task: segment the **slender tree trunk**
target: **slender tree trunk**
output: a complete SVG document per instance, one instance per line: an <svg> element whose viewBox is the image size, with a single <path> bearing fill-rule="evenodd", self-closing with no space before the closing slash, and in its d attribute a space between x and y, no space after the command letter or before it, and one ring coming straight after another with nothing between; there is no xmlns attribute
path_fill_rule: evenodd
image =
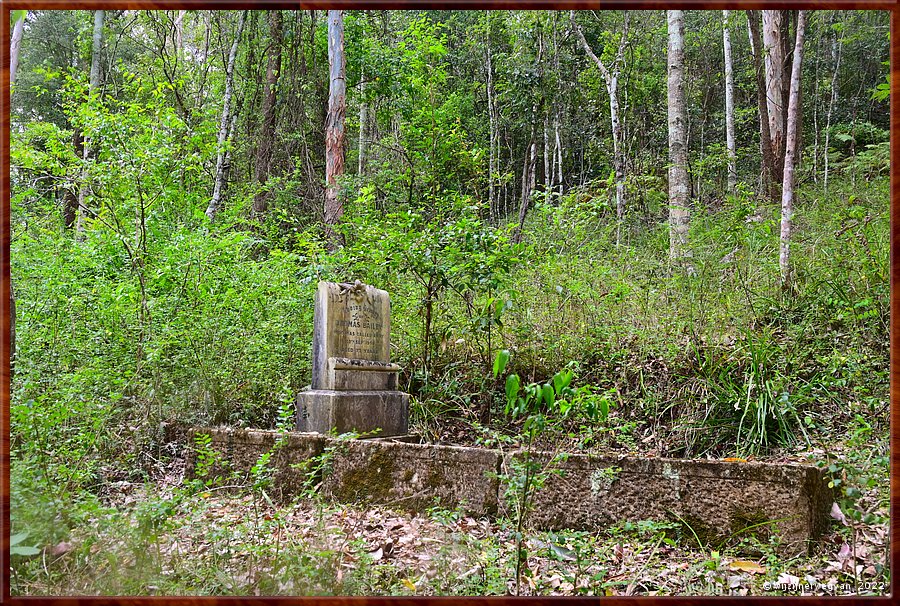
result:
<svg viewBox="0 0 900 606"><path fill-rule="evenodd" d="M828 189L829 167L829 158L830 132L833 111L838 99L838 76L840 65L843 36L835 33L832 45L832 51L833 69L831 81L831 92L826 119L825 138L824 148L825 147L823 187L827 194Z"/></svg>
<svg viewBox="0 0 900 606"><path fill-rule="evenodd" d="M275 135L278 79L281 71L282 49L282 16L279 10L269 11L270 31L266 85L262 109L263 119L260 127L259 138L259 146L257 151L254 178L259 188L254 197L253 204L253 211L255 215L263 215L267 209L267 194L263 189L268 179Z"/></svg>
<svg viewBox="0 0 900 606"><path fill-rule="evenodd" d="M11 37L10 56L10 74L9 81L11 87L15 82L16 74L20 48L24 33L25 15L21 15L23 16L15 23Z"/></svg>
<svg viewBox="0 0 900 606"><path fill-rule="evenodd" d="M795 158L799 139L799 131L798 127L801 111L800 103L801 69L806 17L807 11L799 11L796 30L796 38L790 84L790 92L787 119L787 135L785 156L783 172L782 207L779 263L781 274L781 284L783 289L788 289L792 283L789 249L792 232Z"/></svg>
<svg viewBox="0 0 900 606"><path fill-rule="evenodd" d="M753 55L757 86L756 86L760 127L760 143L761 161L760 184L767 198L771 200L776 199L775 158L769 125L762 53L760 42L758 11L746 11L747 15L751 50Z"/></svg>
<svg viewBox="0 0 900 606"><path fill-rule="evenodd" d="M488 178L489 206L491 218L494 223L499 222L499 200L495 201L495 179L497 158L495 154L495 147L497 136L497 130L493 94L493 77L490 28L485 42L486 52L486 90L489 120L489 169ZM490 13L488 13L489 25L490 23Z"/></svg>
<svg viewBox="0 0 900 606"><path fill-rule="evenodd" d="M544 176L543 188L545 193L550 191L552 187L552 180L550 164L550 160L552 153L549 142L549 116L545 111L543 118L543 152Z"/></svg>
<svg viewBox="0 0 900 606"><path fill-rule="evenodd" d="M522 183L522 188L518 219L518 225L514 239L516 243L521 242L524 228L524 224L528 209L530 205L531 195L535 182L536 151L535 132L534 124L532 130L529 147L527 148L523 162Z"/></svg>
<svg viewBox="0 0 900 606"><path fill-rule="evenodd" d="M343 14L341 10L328 10L328 48L330 71L330 79L328 109L325 132L326 180L324 211L325 231L329 249L334 250L341 246L340 236L334 229L341 219L344 209L339 197L337 180L344 172L344 129L346 102L345 62L344 49Z"/></svg>
<svg viewBox="0 0 900 606"><path fill-rule="evenodd" d="M93 34L91 67L89 83L89 95L99 94L100 82L100 58L103 41L103 27L105 12L97 9L94 13L94 27ZM76 239L80 241L84 239L84 218L88 211L85 201L88 187L88 172L87 164L91 154L91 147L90 142L86 137L83 142L83 160L84 164L78 198L78 209L76 223Z"/></svg>
<svg viewBox="0 0 900 606"><path fill-rule="evenodd" d="M670 9L667 13L668 37L668 121L669 143L669 211L670 235L670 259L680 260L690 256L688 248L688 232L690 219L689 202L690 185L688 171L687 125L684 86L684 20L683 11Z"/></svg>
<svg viewBox="0 0 900 606"><path fill-rule="evenodd" d="M187 11L185 10L179 10L174 22L175 33L174 38L176 57L180 57L183 47L183 21Z"/></svg>
<svg viewBox="0 0 900 606"><path fill-rule="evenodd" d="M213 195L206 211L207 218L212 222L220 208L222 199L227 169L226 162L226 145L229 138L232 109L231 105L234 88L234 81L233 72L238 48L248 11L244 10L241 14L237 30L230 51L225 76L225 87L223 103L223 110L220 122L217 143L218 152Z"/></svg>
<svg viewBox="0 0 900 606"><path fill-rule="evenodd" d="M785 144L785 119L784 94L786 83L784 71L785 59L784 46L782 38L783 22L783 12L779 10L763 10L763 42L765 53L766 93L769 127L774 158L775 177L776 181L781 181Z"/></svg>
<svg viewBox="0 0 900 606"><path fill-rule="evenodd" d="M363 176L366 166L366 142L368 118L368 111L369 107L366 98L366 90L365 71L364 66L361 69L360 90L359 125L358 159L358 175Z"/></svg>
<svg viewBox="0 0 900 606"><path fill-rule="evenodd" d="M726 129L726 140L728 159L728 189L733 195L736 191L737 179L734 114L734 86L732 52L729 25L730 11L723 10L723 40L725 67L725 107Z"/></svg>
<svg viewBox="0 0 900 606"><path fill-rule="evenodd" d="M610 103L610 116L613 145L613 167L615 172L616 190L617 233L616 242L618 246L621 240L621 228L626 208L624 144L621 125L618 92L618 81L624 61L624 54L628 37L629 13L625 12L625 19L616 57L608 68L598 56L594 53L576 22L573 10L570 14L571 22L584 50L597 66L605 81Z"/></svg>
<svg viewBox="0 0 900 606"><path fill-rule="evenodd" d="M556 145L558 178L557 179L559 196L562 196L564 192L563 175L563 152L560 135L559 113L557 112L555 119L555 133Z"/></svg>

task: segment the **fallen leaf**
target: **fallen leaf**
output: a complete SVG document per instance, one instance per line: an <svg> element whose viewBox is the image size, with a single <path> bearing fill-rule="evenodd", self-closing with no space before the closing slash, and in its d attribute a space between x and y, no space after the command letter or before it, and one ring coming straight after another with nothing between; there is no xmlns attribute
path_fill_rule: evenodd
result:
<svg viewBox="0 0 900 606"><path fill-rule="evenodd" d="M796 576L785 573L781 573L777 579L777 584L781 585L785 584L792 585L796 585L800 584L800 578Z"/></svg>
<svg viewBox="0 0 900 606"><path fill-rule="evenodd" d="M577 554L573 551L564 547L553 544L551 544L552 551L554 552L557 557L564 561L573 561L577 560Z"/></svg>
<svg viewBox="0 0 900 606"><path fill-rule="evenodd" d="M378 549L372 552L368 552L368 554L372 559L373 561L377 561L381 560L383 556L383 552L382 548L379 547Z"/></svg>
<svg viewBox="0 0 900 606"><path fill-rule="evenodd" d="M73 544L69 542L61 542L51 548L50 553L53 556L60 556L73 550L74 548Z"/></svg>
<svg viewBox="0 0 900 606"><path fill-rule="evenodd" d="M844 525L849 525L845 515L841 510L838 504L836 502L832 504L831 513L830 512L831 517L840 522Z"/></svg>
<svg viewBox="0 0 900 606"><path fill-rule="evenodd" d="M406 587L411 591L415 592L416 590L416 585L410 580L406 578L405 578L401 580L405 587Z"/></svg>
<svg viewBox="0 0 900 606"><path fill-rule="evenodd" d="M722 461L729 462L747 462L747 459L739 457L728 457L723 459L722 460Z"/></svg>
<svg viewBox="0 0 900 606"><path fill-rule="evenodd" d="M733 571L737 570L754 574L761 574L766 572L766 567L762 566L755 562L747 560L735 560L728 565L728 569Z"/></svg>

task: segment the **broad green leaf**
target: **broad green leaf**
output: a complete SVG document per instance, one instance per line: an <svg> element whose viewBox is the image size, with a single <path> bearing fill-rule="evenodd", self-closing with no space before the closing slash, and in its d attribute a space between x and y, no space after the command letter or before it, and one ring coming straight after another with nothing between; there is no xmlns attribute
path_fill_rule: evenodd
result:
<svg viewBox="0 0 900 606"><path fill-rule="evenodd" d="M504 371L507 365L510 358L510 354L509 350L500 350L495 358L493 369L493 373L495 378Z"/></svg>
<svg viewBox="0 0 900 606"><path fill-rule="evenodd" d="M31 556L38 555L41 551L37 548L32 546L15 545L10 547L10 555Z"/></svg>
<svg viewBox="0 0 900 606"><path fill-rule="evenodd" d="M555 395L553 387L549 384L545 384L541 389L542 394L544 402L546 403L548 407L552 407L554 403L555 399Z"/></svg>
<svg viewBox="0 0 900 606"><path fill-rule="evenodd" d="M517 374L510 374L507 378L505 388L506 393L508 402L514 401L518 395L520 387L520 380Z"/></svg>

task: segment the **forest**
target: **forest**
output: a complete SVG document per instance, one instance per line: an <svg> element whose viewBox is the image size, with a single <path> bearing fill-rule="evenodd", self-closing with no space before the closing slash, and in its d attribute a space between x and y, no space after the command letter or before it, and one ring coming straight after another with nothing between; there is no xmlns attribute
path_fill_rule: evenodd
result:
<svg viewBox="0 0 900 606"><path fill-rule="evenodd" d="M812 10L527 11L371 10L12 10L10 14L10 417L11 587L12 595L887 595L889 591L889 15L886 11ZM828 527L810 550L785 556L777 534L738 533L719 544L681 517L618 523L598 531L537 529L529 497L550 475L526 466L499 475L509 507L492 519L437 504L416 515L381 503L331 500L312 477L290 503L273 499L274 451L263 454L245 477L189 471L185 452L206 472L213 468L208 436L183 437L177 427L294 430L297 394L311 383L314 299L318 282L357 280L391 293L390 351L409 401L409 428L423 443L689 460L808 465L821 471L834 495Z"/></svg>

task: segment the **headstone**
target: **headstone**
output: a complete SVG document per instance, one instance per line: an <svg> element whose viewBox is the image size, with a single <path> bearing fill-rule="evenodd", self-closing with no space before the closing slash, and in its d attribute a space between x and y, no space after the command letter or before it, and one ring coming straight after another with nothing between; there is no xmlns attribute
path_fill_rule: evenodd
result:
<svg viewBox="0 0 900 606"><path fill-rule="evenodd" d="M316 294L312 351L312 389L299 393L297 430L324 433L334 430L341 433L353 431L369 435L385 436L404 435L408 429L408 395L397 390L399 366L390 362L390 304L388 292L357 282L351 283L320 282Z"/></svg>

